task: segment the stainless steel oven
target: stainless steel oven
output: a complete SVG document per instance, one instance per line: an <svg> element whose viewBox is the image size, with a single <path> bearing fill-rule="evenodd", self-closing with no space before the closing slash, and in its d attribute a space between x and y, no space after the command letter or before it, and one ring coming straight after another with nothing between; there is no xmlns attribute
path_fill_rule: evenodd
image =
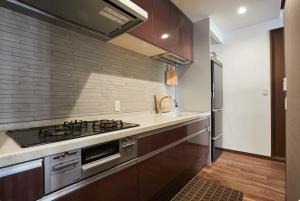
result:
<svg viewBox="0 0 300 201"><path fill-rule="evenodd" d="M137 157L137 142L136 137L128 137L92 146L57 154L51 156L45 157L45 194L48 194L62 188L74 183L78 181L97 174L133 159Z"/></svg>
<svg viewBox="0 0 300 201"><path fill-rule="evenodd" d="M93 175L120 164L135 158L137 157L137 147L136 138L133 137L129 138L130 137L123 139L114 141L94 146L89 147L82 149L81 155L82 163L81 169L82 171L82 178L86 178Z"/></svg>

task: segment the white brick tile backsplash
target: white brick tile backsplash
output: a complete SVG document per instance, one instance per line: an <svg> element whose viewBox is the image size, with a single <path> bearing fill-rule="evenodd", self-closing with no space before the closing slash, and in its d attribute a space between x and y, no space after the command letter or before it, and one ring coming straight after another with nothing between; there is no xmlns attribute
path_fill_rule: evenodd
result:
<svg viewBox="0 0 300 201"><path fill-rule="evenodd" d="M80 117L89 115L106 114L114 113L114 100L121 100L121 112L154 111L154 94L158 92L172 94L175 88L164 86L164 73L166 65L150 58L81 34L5 9L0 7L0 124L7 123L59 118Z"/></svg>

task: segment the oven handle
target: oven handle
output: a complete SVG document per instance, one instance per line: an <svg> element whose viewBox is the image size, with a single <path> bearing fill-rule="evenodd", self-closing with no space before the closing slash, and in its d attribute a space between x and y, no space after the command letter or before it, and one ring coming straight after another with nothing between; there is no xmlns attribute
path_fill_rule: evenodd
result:
<svg viewBox="0 0 300 201"><path fill-rule="evenodd" d="M115 160L121 158L121 155L118 153L100 160L98 160L88 164L82 165L82 171L84 172L95 167L100 166L104 164Z"/></svg>

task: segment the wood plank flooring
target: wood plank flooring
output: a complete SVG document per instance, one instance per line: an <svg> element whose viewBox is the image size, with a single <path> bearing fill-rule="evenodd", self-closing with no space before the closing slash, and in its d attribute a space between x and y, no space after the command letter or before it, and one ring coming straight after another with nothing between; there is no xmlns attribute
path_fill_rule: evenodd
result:
<svg viewBox="0 0 300 201"><path fill-rule="evenodd" d="M255 157L242 155L234 153L227 152L223 152L220 158L214 163L210 167L208 166L201 170L198 174L202 177L209 180L213 181L217 183L240 191L244 193L243 201L285 201L285 163L281 162L268 160Z"/></svg>

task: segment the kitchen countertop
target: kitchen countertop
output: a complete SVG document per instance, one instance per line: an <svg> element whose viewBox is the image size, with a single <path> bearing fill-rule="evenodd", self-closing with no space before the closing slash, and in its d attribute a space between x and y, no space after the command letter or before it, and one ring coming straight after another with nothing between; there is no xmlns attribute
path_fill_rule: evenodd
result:
<svg viewBox="0 0 300 201"><path fill-rule="evenodd" d="M107 115L93 116L78 118L77 119L85 120L106 119L121 119L125 122L136 123L141 125L138 127L111 132L103 134L89 136L75 139L52 143L26 148L22 148L13 140L5 134L5 131L11 129L17 129L49 125L59 124L67 121L74 120L74 118L56 120L52 120L18 123L14 124L0 125L0 143L0 168L40 158L65 151L76 149L93 145L121 138L135 135L153 130L178 124L193 120L199 118L209 116L211 113L181 113L178 116L170 114L164 115L155 114L148 112L142 113L133 113L123 114Z"/></svg>

